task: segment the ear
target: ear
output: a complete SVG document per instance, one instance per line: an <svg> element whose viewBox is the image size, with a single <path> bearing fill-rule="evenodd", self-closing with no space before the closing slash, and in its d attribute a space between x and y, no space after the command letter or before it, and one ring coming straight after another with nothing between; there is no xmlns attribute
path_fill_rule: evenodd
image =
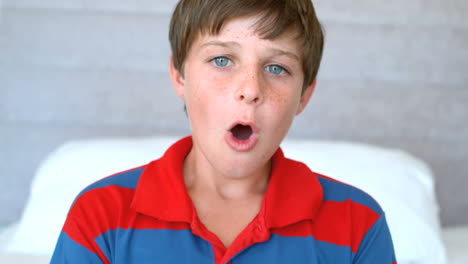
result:
<svg viewBox="0 0 468 264"><path fill-rule="evenodd" d="M169 68L169 73L170 77L173 87L175 90L177 95L183 100L185 100L184 91L185 86L185 82L183 74L178 70L175 68L172 54L170 55Z"/></svg>
<svg viewBox="0 0 468 264"><path fill-rule="evenodd" d="M296 115L298 115L304 110L308 103L313 93L314 93L317 81L316 78L312 83L311 85L306 88L301 96Z"/></svg>

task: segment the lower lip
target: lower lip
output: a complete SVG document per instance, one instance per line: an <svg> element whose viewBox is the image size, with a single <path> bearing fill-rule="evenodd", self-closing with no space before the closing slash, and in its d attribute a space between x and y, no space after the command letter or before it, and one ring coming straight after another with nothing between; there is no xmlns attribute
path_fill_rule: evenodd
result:
<svg viewBox="0 0 468 264"><path fill-rule="evenodd" d="M225 136L225 139L228 145L234 150L240 152L246 152L252 149L256 144L258 140L258 135L254 133L247 139L245 140L240 140L235 137L234 136L231 132L227 132Z"/></svg>

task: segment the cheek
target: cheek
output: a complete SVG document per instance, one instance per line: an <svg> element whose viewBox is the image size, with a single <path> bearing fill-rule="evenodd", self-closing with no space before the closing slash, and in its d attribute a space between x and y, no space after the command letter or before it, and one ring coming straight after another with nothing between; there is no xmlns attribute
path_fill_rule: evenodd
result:
<svg viewBox="0 0 468 264"><path fill-rule="evenodd" d="M300 96L291 94L286 95L282 94L280 95L275 95L270 98L271 102L270 106L270 110L268 115L273 129L277 134L278 136L286 134L290 127L296 115L299 103Z"/></svg>
<svg viewBox="0 0 468 264"><path fill-rule="evenodd" d="M202 97L211 96L216 96L223 93L231 83L229 76L217 74L202 68L201 66L200 70L193 74L190 79L191 80L190 85L188 89L190 93L194 96Z"/></svg>
<svg viewBox="0 0 468 264"><path fill-rule="evenodd" d="M300 93L298 92L291 92L287 91L285 92L281 92L271 93L270 97L270 101L273 109L277 111L281 115L282 115L286 117L295 116L295 114L299 105L300 99ZM292 89L294 88L289 88Z"/></svg>
<svg viewBox="0 0 468 264"><path fill-rule="evenodd" d="M193 118L200 120L209 120L216 121L216 116L223 117L223 112L226 108L226 81L216 80L214 78L204 79L199 78L196 82L192 82L187 87L187 93L186 102L189 112Z"/></svg>

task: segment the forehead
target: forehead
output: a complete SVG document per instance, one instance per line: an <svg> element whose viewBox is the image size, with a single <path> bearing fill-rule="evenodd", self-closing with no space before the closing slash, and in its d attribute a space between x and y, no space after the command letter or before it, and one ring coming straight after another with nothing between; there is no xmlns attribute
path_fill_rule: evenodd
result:
<svg viewBox="0 0 468 264"><path fill-rule="evenodd" d="M215 33L210 33L206 31L200 32L192 44L196 46L202 46L212 42L224 42L234 44L233 46L244 46L250 43L256 43L264 46L268 46L285 49L298 55L301 53L300 47L301 47L297 31L292 28L293 27L286 29L283 33L276 37L270 39L260 33L258 25L259 16L251 16L247 17L240 17L231 19L225 22L217 34Z"/></svg>

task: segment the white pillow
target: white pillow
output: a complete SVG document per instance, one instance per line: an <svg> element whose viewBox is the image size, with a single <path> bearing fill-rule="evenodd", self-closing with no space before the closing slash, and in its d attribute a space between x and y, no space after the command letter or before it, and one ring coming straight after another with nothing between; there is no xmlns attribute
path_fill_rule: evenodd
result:
<svg viewBox="0 0 468 264"><path fill-rule="evenodd" d="M288 140L281 144L286 156L304 162L313 170L351 184L368 192L378 201L385 211L394 242L397 258L400 264L434 263L441 264L445 263L445 254L440 237L440 227L438 219L438 208L435 197L433 180L430 171L424 163L401 151L391 150L359 144L302 140L298 141ZM168 147L178 139L169 137L156 138L84 140L71 142L64 145L49 156L39 169L32 184L32 190L17 232L8 246L7 251L51 255L70 205L75 197L84 187L97 180L113 173L142 165L161 156Z"/></svg>

